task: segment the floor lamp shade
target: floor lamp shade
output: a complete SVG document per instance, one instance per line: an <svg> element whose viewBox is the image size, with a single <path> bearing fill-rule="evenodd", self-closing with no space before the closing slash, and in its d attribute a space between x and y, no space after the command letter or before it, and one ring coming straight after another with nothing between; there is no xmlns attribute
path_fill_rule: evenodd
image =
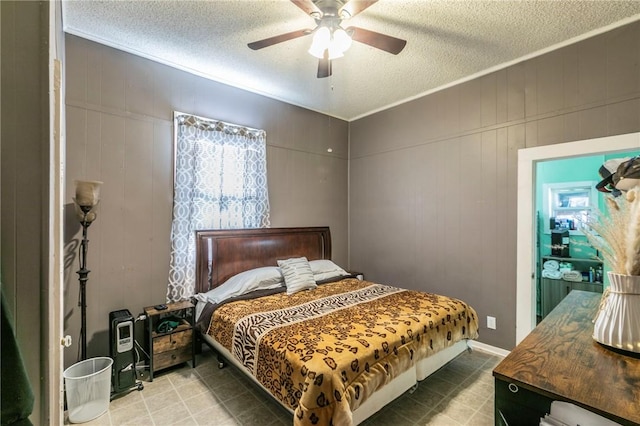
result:
<svg viewBox="0 0 640 426"><path fill-rule="evenodd" d="M95 208L100 200L100 190L103 182L99 181L90 181L76 180L75 182L76 188L74 201L76 208L76 214L80 222L85 222L92 223L96 218Z"/></svg>

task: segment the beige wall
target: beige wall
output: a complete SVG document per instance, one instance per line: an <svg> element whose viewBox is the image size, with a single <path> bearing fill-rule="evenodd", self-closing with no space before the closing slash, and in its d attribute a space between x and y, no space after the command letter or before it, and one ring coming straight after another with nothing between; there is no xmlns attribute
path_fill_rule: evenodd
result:
<svg viewBox="0 0 640 426"><path fill-rule="evenodd" d="M330 226L333 239L333 258L345 266L347 262L347 159L348 127L346 122L271 99L214 82L120 51L73 36L66 35L66 101L67 129L65 241L68 257L65 279L65 331L78 339L80 317L78 305L77 257L80 228L73 217L72 199L74 188L73 180L78 178L104 180L97 221L89 228L88 267L91 271L87 287L88 309L88 356L108 354L108 312L126 307L135 315L145 307L165 301L168 270L172 198L173 110L184 112L267 130L268 175L272 226ZM76 361L77 344L65 352L65 365Z"/></svg>
<svg viewBox="0 0 640 426"><path fill-rule="evenodd" d="M48 22L49 4L45 2L20 2L0 1L2 50L1 77L1 180L0 217L2 291L7 299L8 307L11 312L16 335L35 398L33 413L30 418L34 424L47 424L47 383L45 359L47 355L45 340L47 318L48 216L47 192L49 187L48 98L47 72L48 62ZM13 368L9 363L1 362L2 370ZM2 395L3 400L12 396Z"/></svg>
<svg viewBox="0 0 640 426"><path fill-rule="evenodd" d="M351 123L351 267L367 273L367 278L452 294L470 300L482 317L498 316L498 331L482 330L481 340L507 349L513 345L515 332L515 157L518 148L640 131L639 30L638 23ZM134 312L165 297L171 194L171 112L175 109L267 129L273 226L330 224L334 238L334 259L347 263L346 123L273 100L221 85L74 37L67 37L68 135L67 146L67 200L70 204L74 178L105 179L105 191L98 220L90 229L89 356L106 353L107 314L114 309L127 308ZM42 2L1 2L2 25L1 190L2 288L7 292L26 365L36 396L33 423L46 416L40 409L46 348L42 343L43 302L45 222L42 200L46 199L47 130L46 117L46 46L42 46L47 26ZM70 218L66 225L65 331L77 340L79 322L77 264L78 225ZM67 366L75 361L77 344L65 352ZM333 155L327 155L325 141L332 140Z"/></svg>
<svg viewBox="0 0 640 426"><path fill-rule="evenodd" d="M640 131L640 22L629 25L490 74L350 123L350 254L351 268L365 272L368 279L452 295L466 300L477 309L481 322L480 342L510 350L515 344L516 242L516 171L517 149ZM486 315L497 317L497 330L486 329Z"/></svg>
<svg viewBox="0 0 640 426"><path fill-rule="evenodd" d="M636 131L640 129L639 23L633 24L347 124L335 119L217 83L75 37L67 35L67 198L70 203L74 177L102 179L106 182L98 221L91 227L89 301L100 305L89 309L90 353L106 349L107 312L124 307L134 312L164 298L171 213L171 114L173 109L267 129L272 226L330 224L334 238L334 259L347 264L346 173L347 129L350 133L350 268L363 271L373 280L448 294L468 300L477 308L482 324L481 342L509 349L515 342L516 159L518 149ZM75 338L78 325L76 260L68 269L66 288L67 329ZM66 241L77 240L78 227L71 218ZM487 315L497 316L498 330L484 329ZM327 140L333 141L334 154L326 154Z"/></svg>

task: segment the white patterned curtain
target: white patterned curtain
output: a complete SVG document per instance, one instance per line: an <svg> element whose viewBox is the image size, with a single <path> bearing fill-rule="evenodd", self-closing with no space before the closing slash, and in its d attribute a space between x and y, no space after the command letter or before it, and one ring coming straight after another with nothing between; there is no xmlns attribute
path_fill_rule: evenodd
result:
<svg viewBox="0 0 640 426"><path fill-rule="evenodd" d="M269 208L266 163L266 133L262 130L252 129L186 114L176 113L174 118L175 134L175 166L173 216L171 235L171 252L167 302L185 300L195 293L195 229L231 229L269 227Z"/></svg>

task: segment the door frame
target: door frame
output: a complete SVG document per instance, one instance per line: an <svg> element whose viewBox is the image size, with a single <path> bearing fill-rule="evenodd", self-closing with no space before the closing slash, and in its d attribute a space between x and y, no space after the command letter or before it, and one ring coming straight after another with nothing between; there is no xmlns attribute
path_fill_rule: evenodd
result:
<svg viewBox="0 0 640 426"><path fill-rule="evenodd" d="M41 350L45 363L44 397L41 403L41 417L46 418L51 425L63 424L64 416L63 342L64 328L63 289L64 283L64 254L63 243L64 229L63 225L65 166L65 114L64 49L64 34L62 24L62 5L61 0L48 1L48 78L49 96L48 100L49 114L49 161L47 197L48 216L47 267L46 289L42 290L46 297L46 309L43 314L48 317L41 322L47 326L43 329L45 346Z"/></svg>
<svg viewBox="0 0 640 426"><path fill-rule="evenodd" d="M518 150L517 223L517 248L516 303L516 345L520 343L536 325L536 281L537 277L536 264L535 234L536 230L534 221L535 215L535 201L536 163L542 161L621 152L640 148L640 132L627 134L522 149Z"/></svg>

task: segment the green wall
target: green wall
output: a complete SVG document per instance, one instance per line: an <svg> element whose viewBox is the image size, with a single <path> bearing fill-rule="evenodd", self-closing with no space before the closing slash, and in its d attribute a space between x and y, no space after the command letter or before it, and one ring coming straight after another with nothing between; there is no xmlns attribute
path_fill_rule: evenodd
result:
<svg viewBox="0 0 640 426"><path fill-rule="evenodd" d="M536 167L536 208L538 220L538 252L540 256L549 255L551 252L550 234L543 231L546 229L543 222L543 196L543 185L546 184L571 182L592 181L596 182L600 180L598 170L605 160L603 155L592 156L551 161L539 162ZM591 249L587 242L586 237L579 235L571 235L570 242L570 257L592 258L595 254L595 250ZM602 197L599 196L598 206L601 207Z"/></svg>
<svg viewBox="0 0 640 426"><path fill-rule="evenodd" d="M536 166L536 210L538 218L538 257L550 254L550 234L544 233L544 227L542 210L543 206L543 184L585 181L600 181L599 169L606 160L639 155L640 151L630 151L632 152L598 155L550 161L538 162ZM570 253L571 257L589 258L595 256L595 251L588 244L586 237L578 235L572 235L570 239ZM604 194L598 192L598 207L600 211L604 209Z"/></svg>

